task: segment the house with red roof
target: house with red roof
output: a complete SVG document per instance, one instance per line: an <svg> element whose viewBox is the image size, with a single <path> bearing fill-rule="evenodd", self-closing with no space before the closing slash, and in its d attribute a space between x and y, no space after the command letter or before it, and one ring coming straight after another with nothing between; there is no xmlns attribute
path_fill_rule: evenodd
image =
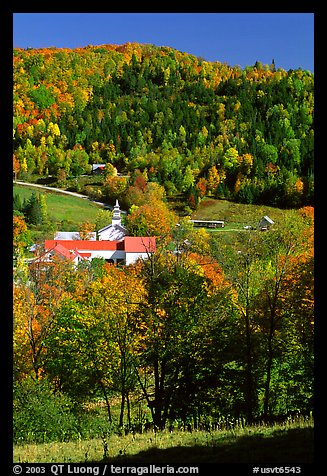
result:
<svg viewBox="0 0 327 476"><path fill-rule="evenodd" d="M135 262L139 259L147 259L151 253L152 255L156 250L156 241L155 237L136 237L126 236L123 241L124 241L125 262L126 266Z"/></svg>
<svg viewBox="0 0 327 476"><path fill-rule="evenodd" d="M45 248L44 252L37 257L34 261L36 263L40 262L44 263L48 263L52 262L54 256L58 257L62 259L66 259L70 261L76 265L81 261L86 258L80 254L77 250L70 250L65 247L59 242L55 242L54 245L47 248Z"/></svg>
<svg viewBox="0 0 327 476"><path fill-rule="evenodd" d="M156 242L155 237L133 237L127 235L127 230L122 224L120 207L117 199L113 212L112 223L98 231L98 240L93 236L88 240L81 240L79 233L66 233L56 234L52 240L45 240L44 247L44 252L34 261L51 262L54 255L63 259L67 259L71 261L76 265L83 260L91 260L95 258L101 258L110 263L128 265L135 263L139 259L147 259L156 249Z"/></svg>
<svg viewBox="0 0 327 476"><path fill-rule="evenodd" d="M92 174L97 175L103 174L103 173L105 169L105 165L107 164L103 163L105 164L92 164Z"/></svg>
<svg viewBox="0 0 327 476"><path fill-rule="evenodd" d="M156 248L156 244L155 237L133 237L127 236L120 240L113 241L107 240L96 241L88 240L46 240L44 244L44 254L37 259L44 261L51 261L51 257L55 254L67 259L76 264L84 259L89 260L96 258L103 258L109 263L129 265L134 263L139 259L147 259L149 255L155 252Z"/></svg>

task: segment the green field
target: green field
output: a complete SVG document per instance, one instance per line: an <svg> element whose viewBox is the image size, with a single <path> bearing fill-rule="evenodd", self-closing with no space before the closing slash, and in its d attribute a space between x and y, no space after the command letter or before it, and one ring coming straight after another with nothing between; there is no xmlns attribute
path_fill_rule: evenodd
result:
<svg viewBox="0 0 327 476"><path fill-rule="evenodd" d="M97 212L103 208L99 205L88 200L72 196L33 187L23 186L14 183L13 190L13 194L19 194L22 200L29 198L33 192L45 194L46 198L47 207L49 218L58 223L66 222L66 231L75 231L81 223L87 221L94 222Z"/></svg>
<svg viewBox="0 0 327 476"><path fill-rule="evenodd" d="M251 205L236 203L225 200L220 200L208 198L204 198L201 202L198 208L192 215L191 219L216 220L223 220L225 223L225 227L208 231L231 231L243 229L244 226L249 225L256 226L263 216L267 215L275 222L285 214L285 210L273 207L261 205ZM30 197L33 192L45 194L49 216L58 223L64 221L71 224L72 232L82 222L87 220L93 222L98 211L101 206L93 202L87 200L42 189L14 184L13 189L14 194L19 194L22 200Z"/></svg>
<svg viewBox="0 0 327 476"><path fill-rule="evenodd" d="M224 220L224 228L206 229L211 233L222 233L226 236L226 240L229 240L228 236L232 237L232 232L244 231L244 226L251 226L256 228L259 222L263 216L268 215L276 224L282 221L288 211L279 208L260 205L254 205L235 203L231 201L207 198L203 198L197 210L191 216L192 219L212 220ZM19 194L22 200L29 198L33 192L45 194L49 219L57 225L58 229L65 231L73 231L77 230L80 224L87 221L95 224L98 211L104 207L89 200L59 193L43 189L14 184L13 189L13 194ZM36 237L38 237L39 231L34 231Z"/></svg>
<svg viewBox="0 0 327 476"><path fill-rule="evenodd" d="M123 436L113 434L107 438L66 442L57 442L42 444L19 445L14 447L14 462L31 462L35 463L54 462L98 462L105 461L121 464L171 464L184 463L188 464L207 463L233 463L272 464L285 464L298 466L302 463L313 463L313 420L309 418L272 426L259 425L229 430L208 431L163 431L155 433L151 431L140 434L130 434Z"/></svg>
<svg viewBox="0 0 327 476"><path fill-rule="evenodd" d="M256 226L263 216L268 215L274 222L278 222L285 214L285 210L273 207L262 205L255 205L236 203L225 200L209 199L211 198L204 198L201 202L198 209L192 215L191 219L214 220L223 220L225 223L225 227L215 229L215 231L231 231L243 229L243 227L248 225L252 226Z"/></svg>

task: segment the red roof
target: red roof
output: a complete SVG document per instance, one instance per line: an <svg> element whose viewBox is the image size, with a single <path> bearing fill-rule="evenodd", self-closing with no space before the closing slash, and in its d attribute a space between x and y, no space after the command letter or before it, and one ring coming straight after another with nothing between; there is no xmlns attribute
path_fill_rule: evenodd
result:
<svg viewBox="0 0 327 476"><path fill-rule="evenodd" d="M124 247L126 252L139 252L144 253L149 252L153 253L156 249L156 242L155 237L133 237L125 236L124 241Z"/></svg>
<svg viewBox="0 0 327 476"><path fill-rule="evenodd" d="M46 249L44 253L37 257L35 261L42 261L47 258L48 253L52 251L53 251L67 259L74 261L74 259L80 254L76 251L71 251L69 250L59 243L56 243L55 245L51 247Z"/></svg>
<svg viewBox="0 0 327 476"><path fill-rule="evenodd" d="M68 249L71 252L77 252L84 257L90 256L90 251L101 250L125 250L125 252L136 253L140 253L155 252L156 248L156 244L155 237L133 237L125 236L123 240L116 241L102 240L97 241L91 240L45 240L45 250L48 251L59 247L58 251L61 250L61 254L68 253Z"/></svg>
<svg viewBox="0 0 327 476"><path fill-rule="evenodd" d="M63 246L59 243L55 245L53 249L55 251L66 258L71 260L72 261L77 257L76 253L70 251Z"/></svg>
<svg viewBox="0 0 327 476"><path fill-rule="evenodd" d="M60 244L69 250L87 251L88 250L116 250L119 242L115 241L110 241L104 240L100 241L86 240L45 240L45 249L48 250L53 248L58 244Z"/></svg>

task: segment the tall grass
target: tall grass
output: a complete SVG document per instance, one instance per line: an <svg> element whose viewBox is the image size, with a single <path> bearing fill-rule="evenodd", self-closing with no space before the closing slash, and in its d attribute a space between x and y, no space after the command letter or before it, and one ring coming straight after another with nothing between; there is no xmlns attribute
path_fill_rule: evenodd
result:
<svg viewBox="0 0 327 476"><path fill-rule="evenodd" d="M309 418L300 418L273 425L238 426L228 430L202 431L183 431L179 430L171 431L166 430L159 432L150 431L140 434L134 434L130 433L124 436L114 434L100 438L70 442L21 445L14 447L14 462L55 463L99 462L104 459L111 460L126 458L144 458L151 457L155 459L164 458L173 451L178 451L179 459L184 459L186 463L191 454L195 459L219 457L212 451L218 448L225 459L234 455L238 449L245 459L256 448L257 452L270 450L265 442L273 443L274 451L292 451L292 440L298 454L306 458L311 454L313 419ZM301 435L302 439L294 439ZM276 460L277 455L271 455ZM260 441L263 450L260 449Z"/></svg>

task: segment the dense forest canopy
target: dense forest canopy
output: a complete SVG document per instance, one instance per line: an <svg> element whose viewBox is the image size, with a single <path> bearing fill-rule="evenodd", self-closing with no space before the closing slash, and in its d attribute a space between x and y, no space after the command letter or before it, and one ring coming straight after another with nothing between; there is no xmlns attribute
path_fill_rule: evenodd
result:
<svg viewBox="0 0 327 476"><path fill-rule="evenodd" d="M14 49L13 61L14 73L14 173L24 178L31 174L59 176L61 172L75 176L90 172L92 163L110 163L121 173L128 174L138 169L151 181L164 186L168 196L182 193L191 205L205 194L247 203L265 203L289 207L313 204L313 151L314 75L301 69L286 71L276 66L273 60L270 65L257 64L243 68L218 62L212 62L169 48L145 44L129 43L124 45L89 46L75 49L60 48L26 49Z"/></svg>

